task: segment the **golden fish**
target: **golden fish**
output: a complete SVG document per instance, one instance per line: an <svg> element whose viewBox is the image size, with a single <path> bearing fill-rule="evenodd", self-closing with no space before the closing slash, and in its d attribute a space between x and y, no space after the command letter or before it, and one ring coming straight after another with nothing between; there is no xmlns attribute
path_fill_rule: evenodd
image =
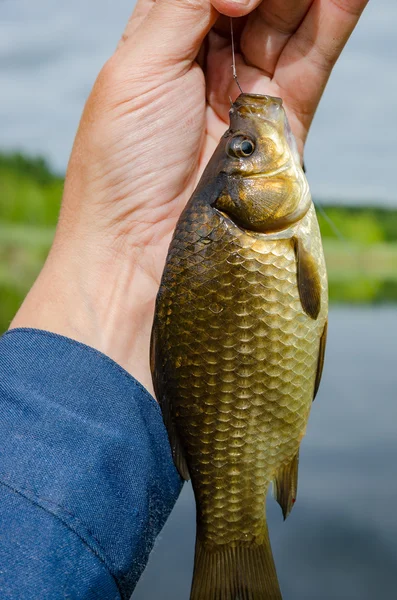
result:
<svg viewBox="0 0 397 600"><path fill-rule="evenodd" d="M156 393L163 412L176 465L183 479L191 478L197 506L197 536L191 600L279 600L281 595L269 541L265 512L266 495L270 481L286 518L296 499L299 445L304 436L311 406L320 382L325 347L327 320L327 279L320 235L314 207L281 99L259 95L241 94L230 110L230 127L222 138L193 195L180 218L171 244L158 296L152 336L152 371Z"/></svg>

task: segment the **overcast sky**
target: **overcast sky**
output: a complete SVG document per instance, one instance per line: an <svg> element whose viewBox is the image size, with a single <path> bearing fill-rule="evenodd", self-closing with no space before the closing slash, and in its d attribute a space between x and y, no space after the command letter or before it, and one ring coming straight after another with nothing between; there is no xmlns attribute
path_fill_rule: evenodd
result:
<svg viewBox="0 0 397 600"><path fill-rule="evenodd" d="M0 0L0 148L16 148L45 155L57 170L64 171L84 102L97 73L115 46L134 3L126 0L70 0L64 3L47 0ZM314 196L321 199L344 200L350 203L385 203L397 206L395 175L397 168L397 127L395 113L397 106L397 0L372 0L335 70L313 125L306 152L308 174Z"/></svg>

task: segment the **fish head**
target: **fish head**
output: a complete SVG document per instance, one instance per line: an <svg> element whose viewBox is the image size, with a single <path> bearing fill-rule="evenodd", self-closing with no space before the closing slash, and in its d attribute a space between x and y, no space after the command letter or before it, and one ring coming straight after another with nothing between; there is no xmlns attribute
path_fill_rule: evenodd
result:
<svg viewBox="0 0 397 600"><path fill-rule="evenodd" d="M283 230L302 218L310 208L311 199L307 181L301 166L299 154L280 98L250 94L241 94L233 104L230 111L230 127L224 135L214 156L217 167L217 175L223 176L226 185L212 206L241 227L250 231L265 233Z"/></svg>

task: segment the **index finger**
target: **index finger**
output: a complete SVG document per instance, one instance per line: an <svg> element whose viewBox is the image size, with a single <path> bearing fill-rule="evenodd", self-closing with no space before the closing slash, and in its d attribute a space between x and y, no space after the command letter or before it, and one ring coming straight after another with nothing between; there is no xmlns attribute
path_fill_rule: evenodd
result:
<svg viewBox="0 0 397 600"><path fill-rule="evenodd" d="M366 5L369 0L315 0L311 8L297 32L288 42L278 62L274 80L287 100L290 107L297 113L308 128L333 67L355 27Z"/></svg>

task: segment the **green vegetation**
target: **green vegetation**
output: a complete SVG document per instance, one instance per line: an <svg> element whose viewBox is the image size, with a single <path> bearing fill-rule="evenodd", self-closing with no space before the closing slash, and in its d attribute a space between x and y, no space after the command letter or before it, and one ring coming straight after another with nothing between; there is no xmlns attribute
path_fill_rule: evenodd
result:
<svg viewBox="0 0 397 600"><path fill-rule="evenodd" d="M0 154L0 332L5 330L41 268L50 247L58 215L63 186L63 178L53 174L42 158L29 158L20 154ZM330 297L333 302L366 303L397 301L397 211L380 208L361 208L330 205L325 208L327 219L319 209L319 221L323 236L330 283ZM334 231L334 227L339 231L337 236Z"/></svg>
<svg viewBox="0 0 397 600"><path fill-rule="evenodd" d="M28 158L19 154L8 155L0 154L0 333L6 329L41 268L47 255L53 236L59 210L63 186L63 179L53 174L42 158Z"/></svg>
<svg viewBox="0 0 397 600"><path fill-rule="evenodd" d="M322 211L323 202L318 208L318 216L323 238L328 238L335 239L337 236L335 229L340 233L341 237L340 241L352 242L368 246L383 242L397 242L397 210L377 207L358 207L331 205L325 206L326 219ZM334 230L333 228L330 222L334 224Z"/></svg>
<svg viewBox="0 0 397 600"><path fill-rule="evenodd" d="M332 205L325 208L326 217L320 207L318 214L324 245L329 281L330 302L361 303L397 302L397 210L374 207L352 207Z"/></svg>
<svg viewBox="0 0 397 600"><path fill-rule="evenodd" d="M39 158L30 159L19 154L7 155L0 154L0 222L5 223L21 224L31 227L54 227L57 220L63 186L63 178L56 176L52 173L43 159Z"/></svg>

